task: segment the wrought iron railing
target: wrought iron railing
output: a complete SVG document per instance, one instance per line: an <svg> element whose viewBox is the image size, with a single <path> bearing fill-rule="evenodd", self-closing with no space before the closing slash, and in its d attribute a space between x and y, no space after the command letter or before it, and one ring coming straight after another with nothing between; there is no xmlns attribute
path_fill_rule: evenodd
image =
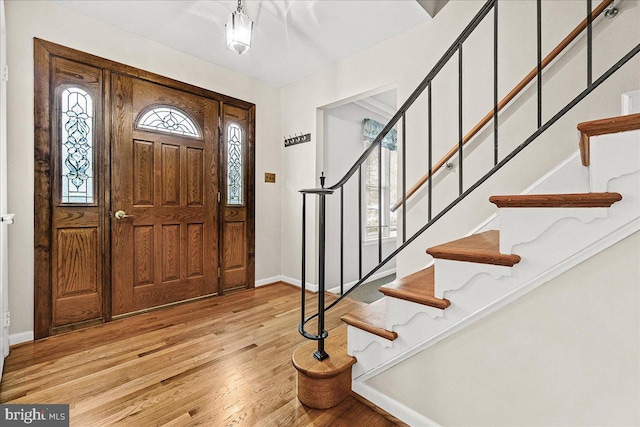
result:
<svg viewBox="0 0 640 427"><path fill-rule="evenodd" d="M541 0L536 1L537 57L537 67L502 100L498 101L498 0L488 0L370 145L341 179L335 184L325 189L325 176L320 176L321 188L302 190L302 224L301 319L298 330L306 338L319 341L314 357L319 360L329 357L324 348L324 341L329 334L325 329L325 313L372 276L472 192L493 175L640 51L640 44L636 44L631 50L594 81L592 77L592 52L593 48L592 27L594 20L609 8L615 0L604 0L593 10L591 0L586 0L586 18L546 57L542 59L542 27ZM402 175L401 180L402 196L396 207L402 206L402 244L383 259L382 212L382 197L378 196L378 265L363 275L362 166L374 150L378 150L378 195L382 189L381 141L400 121L402 126L401 153ZM457 153L458 159L458 197L436 214L432 212L433 178L435 171L433 159L432 104L432 82L450 60L455 60L457 55L458 71L458 144L437 165L441 166ZM463 44L491 11L494 17L493 36L494 47L493 94L493 110L476 126L472 136L463 134L463 89L462 85L463 67ZM406 203L408 196L406 185L406 113L425 90L427 98L427 116L428 170L423 183L427 183L428 222L407 239ZM586 88L543 124L542 107L542 70L586 28L587 57ZM518 92L524 89L535 78L537 85L537 127L533 133L501 160L498 155L498 112L510 102ZM336 192L340 193L339 201L340 217L340 297L327 306L325 302L326 234L326 198ZM358 274L359 280L348 290L344 292L344 186L357 175L358 195L358 225L359 229ZM306 212L308 195L316 195L319 201L318 256L318 312L306 317ZM492 119L494 130L494 166L472 185L464 189L463 146ZM305 325L314 318L318 318L316 334L305 331Z"/></svg>

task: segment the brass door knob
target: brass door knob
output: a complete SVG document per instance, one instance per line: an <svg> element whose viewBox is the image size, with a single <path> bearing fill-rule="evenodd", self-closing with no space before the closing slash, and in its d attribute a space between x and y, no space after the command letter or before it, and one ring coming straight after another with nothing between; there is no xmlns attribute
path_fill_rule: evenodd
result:
<svg viewBox="0 0 640 427"><path fill-rule="evenodd" d="M135 217L132 215L127 215L125 211L123 210L119 210L115 212L114 217L118 220L120 220L126 218Z"/></svg>

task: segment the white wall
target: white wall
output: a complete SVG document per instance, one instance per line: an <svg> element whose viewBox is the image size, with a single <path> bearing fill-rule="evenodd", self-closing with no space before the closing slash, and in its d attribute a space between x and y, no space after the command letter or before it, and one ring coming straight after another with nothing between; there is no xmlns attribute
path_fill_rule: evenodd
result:
<svg viewBox="0 0 640 427"><path fill-rule="evenodd" d="M640 267L640 233L636 233L547 283L509 306L371 379L367 384L442 425L506 426L545 425L638 425L640 421ZM421 385L418 391L406 384Z"/></svg>
<svg viewBox="0 0 640 427"><path fill-rule="evenodd" d="M0 215L8 214L7 210L7 146L6 115L7 110L6 95L6 82L3 78L0 82ZM8 257L7 224L3 222L0 225L0 311L2 318L8 311ZM5 5L4 0L0 0L0 72L6 65L6 34ZM9 349L9 329L3 322L0 326L0 377L4 364L4 358L8 355Z"/></svg>
<svg viewBox="0 0 640 427"><path fill-rule="evenodd" d="M397 86L399 103L407 98L485 2L481 1L458 1L449 3L435 19L337 63L323 71L284 87L282 91L282 129L284 134L315 130L320 134L316 108L383 87ZM469 231L493 212L493 206L487 202L488 196L500 192L520 192L577 148L576 122L620 114L620 93L637 89L640 79L640 58L635 58L513 161L411 245L397 260L398 275L402 277L428 264L430 260L424 252L427 247L459 237ZM286 183L282 193L282 223L283 247L282 270L284 275L298 277L300 269L299 247L300 237L300 188L317 186L321 159L320 139L314 134L311 143L282 151L282 172ZM504 1L500 3L499 93L502 97L536 65L535 1ZM464 100L463 124L465 133L493 107L493 17L492 13L464 46L463 96ZM640 6L637 0L621 2L619 15L613 20L598 19L594 26L594 79L639 42L637 24L640 20ZM547 120L583 89L586 83L584 36L544 74L543 119ZM438 159L458 141L457 109L457 56L434 82L434 161ZM503 157L533 132L536 124L536 88L535 83L514 101L514 106L502 112L500 118L500 152ZM427 171L426 125L426 98L422 96L407 116L407 185L411 185ZM543 2L543 55L547 54L585 15L584 2L566 1ZM465 189L493 166L493 133L490 129L479 133L478 140L488 142L478 147L475 142L465 149ZM458 187L456 169L452 172L444 172L434 179L434 214L456 196ZM425 224L427 215L426 192L421 190L408 204L407 237ZM308 263L315 268L315 254L308 252ZM307 236L313 237L313 224L309 224ZM336 183L331 177L326 184Z"/></svg>
<svg viewBox="0 0 640 427"><path fill-rule="evenodd" d="M280 272L280 167L279 147L281 146L279 89L164 46L47 1L6 1L8 52L8 61L11 76L8 86L8 106L9 210L16 213L16 221L9 233L10 272L9 285L12 334L27 333L33 330L34 261L33 256L34 190L33 99L33 36L182 81L256 104L256 280L279 276ZM278 173L278 182L274 184L263 183L264 172Z"/></svg>
<svg viewBox="0 0 640 427"><path fill-rule="evenodd" d="M354 103L325 110L323 124L324 128L323 165L322 169L330 182L338 180L360 156L364 150L363 133L363 119L370 118L383 123L389 121ZM358 218L358 185L357 178L346 185L344 191L344 284L358 280L358 247L359 241ZM329 197L327 201L326 236L326 274L327 290L340 285L340 236L339 193L334 197ZM363 273L368 272L378 264L378 242L376 240L363 243ZM383 258L389 255L395 248L395 238L383 240ZM395 269L395 261L391 261L380 272ZM365 202L363 192L363 207Z"/></svg>

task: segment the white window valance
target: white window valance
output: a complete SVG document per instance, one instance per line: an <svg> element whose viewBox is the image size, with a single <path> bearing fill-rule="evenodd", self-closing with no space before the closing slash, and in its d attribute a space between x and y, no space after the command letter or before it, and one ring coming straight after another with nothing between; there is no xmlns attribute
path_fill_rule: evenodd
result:
<svg viewBox="0 0 640 427"><path fill-rule="evenodd" d="M363 136L365 140L370 145L380 133L386 125L375 120L367 118L363 119ZM381 143L383 148L387 148L391 151L397 151L397 133L396 129L391 129L383 139Z"/></svg>

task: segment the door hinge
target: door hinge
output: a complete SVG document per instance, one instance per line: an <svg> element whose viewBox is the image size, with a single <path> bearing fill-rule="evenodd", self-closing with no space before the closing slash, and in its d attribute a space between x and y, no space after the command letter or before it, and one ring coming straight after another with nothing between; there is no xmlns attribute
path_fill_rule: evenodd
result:
<svg viewBox="0 0 640 427"><path fill-rule="evenodd" d="M221 270L219 266L217 269L217 277L220 278L221 276Z"/></svg>
<svg viewBox="0 0 640 427"><path fill-rule="evenodd" d="M222 117L218 116L218 127L220 131L222 129L221 118Z"/></svg>
<svg viewBox="0 0 640 427"><path fill-rule="evenodd" d="M220 203L221 201L221 193L222 192L218 191L217 196L217 202Z"/></svg>
<svg viewBox="0 0 640 427"><path fill-rule="evenodd" d="M7 81L8 81L9 77L9 67L5 65L2 70L2 80Z"/></svg>

